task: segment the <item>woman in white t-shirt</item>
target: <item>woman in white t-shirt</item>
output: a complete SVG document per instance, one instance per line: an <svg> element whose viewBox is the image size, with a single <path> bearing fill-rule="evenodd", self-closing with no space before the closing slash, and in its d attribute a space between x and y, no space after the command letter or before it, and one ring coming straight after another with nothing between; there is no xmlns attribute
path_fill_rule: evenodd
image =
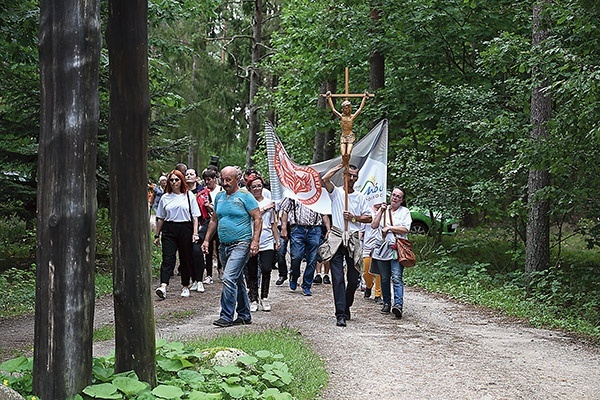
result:
<svg viewBox="0 0 600 400"><path fill-rule="evenodd" d="M403 266L398 262L397 251L392 250L396 247L396 236L405 238L410 229L412 221L409 209L405 207L404 190L395 186L390 197L390 205L384 204L379 205L377 210L373 215L371 228L379 230L378 240L374 247L372 257L372 263L376 263L381 277L381 283L383 302L382 314L391 312L398 318L402 318L404 289L403 278ZM393 286L394 298L392 307L391 302L390 280Z"/></svg>
<svg viewBox="0 0 600 400"><path fill-rule="evenodd" d="M156 212L156 227L154 239L154 244L158 246L161 242L161 234L162 241L161 285L154 291L160 299L165 299L170 277L174 269L176 260L176 252L179 254L182 289L181 297L190 297L189 285L192 275L193 262L192 255L193 242L198 240L198 218L201 212L195 197L188 189L182 173L174 169L168 176L166 191L161 197Z"/></svg>
<svg viewBox="0 0 600 400"><path fill-rule="evenodd" d="M279 233L275 210L275 203L263 195L264 181L260 176L251 173L246 182L246 186L258 202L263 222L259 245L259 251L257 255L250 257L247 263L247 271L246 275L250 305L250 311L254 312L260 309L267 311L271 311L271 305L268 299L269 289L271 278L271 272L275 265L280 244ZM258 285L259 267L261 276L260 293L260 299L258 295Z"/></svg>

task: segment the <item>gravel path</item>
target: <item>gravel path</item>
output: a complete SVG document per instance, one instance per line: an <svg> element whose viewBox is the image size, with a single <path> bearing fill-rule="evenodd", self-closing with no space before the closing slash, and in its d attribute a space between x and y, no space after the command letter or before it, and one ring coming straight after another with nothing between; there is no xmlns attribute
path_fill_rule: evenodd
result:
<svg viewBox="0 0 600 400"><path fill-rule="evenodd" d="M336 327L331 285L315 285L313 297L303 297L300 290L292 292L286 284L276 288L274 276L270 295L273 311L253 314L253 325L220 329L212 325L219 312L220 283L208 285L206 293L193 293L189 299L179 298L178 279L173 280L167 301L155 301L156 329L157 336L173 340L202 336L212 336L227 332L285 327L295 330L305 337L325 362L330 375L330 383L321 396L325 400L338 400L370 398L383 399L600 399L600 348L560 332L533 328L490 311L462 304L412 288L407 288L405 296L405 314L402 320L379 313L380 306L358 293L347 328ZM33 316L0 321L3 337L0 352L2 360L15 355L6 351L12 349L30 349L33 338ZM99 327L113 322L112 299L108 297L97 301L95 325ZM109 354L114 345L111 341L95 344L95 355ZM194 310L189 317L184 311Z"/></svg>

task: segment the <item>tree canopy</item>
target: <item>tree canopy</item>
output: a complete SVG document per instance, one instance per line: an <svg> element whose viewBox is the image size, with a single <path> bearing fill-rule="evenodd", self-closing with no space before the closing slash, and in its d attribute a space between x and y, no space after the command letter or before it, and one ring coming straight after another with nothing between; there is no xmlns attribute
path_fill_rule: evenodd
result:
<svg viewBox="0 0 600 400"><path fill-rule="evenodd" d="M527 219L527 169L532 166L548 168L552 180L540 195L552 199L550 213L554 223L570 222L587 234L590 245L598 244L599 227L598 180L598 159L600 135L598 125L599 4L588 0L564 0L551 2L546 11L553 22L552 35L533 52L531 46L532 4L510 1L454 0L376 1L353 0L314 2L303 0L262 2L261 58L255 66L251 58L254 2L213 0L206 2L157 0L149 2L149 75L151 106L148 155L149 175L152 180L181 160L201 170L213 155L220 155L222 164L244 164L248 137L249 67L261 69L258 93L254 99L261 122L272 118L288 151L298 163L310 163L313 158L315 132L338 128L329 111L317 105L324 82L337 83L337 90L342 92L344 67L350 67L350 90L361 92L369 87L369 52L375 48L385 59L385 82L355 125L358 138L367 133L371 122L387 117L390 128L389 183L406 186L411 202L464 218L468 225L517 219L517 226ZM5 56L0 67L0 183L4 189L0 197L0 213L33 217L35 196L39 98L39 75L37 69L37 30L38 6L36 2L7 0L0 8L0 50ZM533 144L526 140L531 129L529 99L537 78L533 65L553 80L545 90L553 95L553 111L546 140ZM107 148L108 95L107 52L103 50L100 86L100 127L98 149L99 204L108 205ZM260 136L254 161L259 169L267 168ZM375 6L381 15L374 30L370 11Z"/></svg>

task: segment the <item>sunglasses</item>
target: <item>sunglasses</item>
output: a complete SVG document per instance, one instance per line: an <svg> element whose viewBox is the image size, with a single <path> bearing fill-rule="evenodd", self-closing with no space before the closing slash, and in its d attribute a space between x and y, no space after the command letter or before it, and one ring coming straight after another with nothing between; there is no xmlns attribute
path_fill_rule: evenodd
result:
<svg viewBox="0 0 600 400"><path fill-rule="evenodd" d="M170 182L178 182L181 180L178 178L172 178L171 177Z"/></svg>
<svg viewBox="0 0 600 400"><path fill-rule="evenodd" d="M261 185L254 185L256 186L251 186L251 189L255 190L256 189L261 189L264 187Z"/></svg>

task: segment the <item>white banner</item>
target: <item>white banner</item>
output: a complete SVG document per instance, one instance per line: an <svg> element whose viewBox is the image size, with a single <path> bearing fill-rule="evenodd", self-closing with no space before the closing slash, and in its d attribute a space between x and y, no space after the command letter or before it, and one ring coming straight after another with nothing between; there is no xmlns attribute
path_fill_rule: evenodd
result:
<svg viewBox="0 0 600 400"><path fill-rule="evenodd" d="M327 171L341 162L341 156L336 158L307 166L300 166L291 160L277 136L271 123L267 121L265 128L272 198L275 202L285 197L289 197L299 201L313 210L323 214L331 214L331 204L328 196L322 185L321 178ZM359 178L354 189L364 194L370 205L386 202L386 195L388 132L388 125L387 120L383 120L368 133L368 134L355 144L352 153L350 164L356 165L359 169ZM331 181L338 186L343 186L343 174L341 170Z"/></svg>

